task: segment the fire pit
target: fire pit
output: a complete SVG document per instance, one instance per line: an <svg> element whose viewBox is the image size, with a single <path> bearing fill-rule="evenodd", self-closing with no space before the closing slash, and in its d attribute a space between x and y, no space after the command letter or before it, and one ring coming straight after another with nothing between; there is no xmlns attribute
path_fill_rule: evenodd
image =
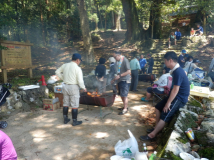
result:
<svg viewBox="0 0 214 160"><path fill-rule="evenodd" d="M98 92L85 92L80 95L80 104L92 105L106 107L111 107L113 105L115 98L115 94L111 93L107 93L100 95L96 93Z"/></svg>
<svg viewBox="0 0 214 160"><path fill-rule="evenodd" d="M115 98L115 94L111 93L106 93L101 95L97 94L97 92L85 92L80 95L80 102L78 103L87 105L87 109L85 110L89 110L89 106L92 105L101 107L100 108L100 118L103 118L108 115L112 113L113 111L112 107L111 106L113 105ZM102 114L102 108L104 107L110 107L111 111L112 112L105 114L103 117Z"/></svg>

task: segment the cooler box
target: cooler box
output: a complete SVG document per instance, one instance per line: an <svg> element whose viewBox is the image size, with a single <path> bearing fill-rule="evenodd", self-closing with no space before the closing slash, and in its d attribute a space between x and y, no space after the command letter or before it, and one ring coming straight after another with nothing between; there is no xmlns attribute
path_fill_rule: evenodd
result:
<svg viewBox="0 0 214 160"><path fill-rule="evenodd" d="M57 85L59 86L54 86L54 93L62 93L62 85Z"/></svg>
<svg viewBox="0 0 214 160"><path fill-rule="evenodd" d="M59 102L59 98L58 97L54 99L43 99L43 104L54 104L58 102Z"/></svg>
<svg viewBox="0 0 214 160"><path fill-rule="evenodd" d="M59 108L60 108L60 103L58 102L54 104L43 104L43 109L49 111L54 111Z"/></svg>

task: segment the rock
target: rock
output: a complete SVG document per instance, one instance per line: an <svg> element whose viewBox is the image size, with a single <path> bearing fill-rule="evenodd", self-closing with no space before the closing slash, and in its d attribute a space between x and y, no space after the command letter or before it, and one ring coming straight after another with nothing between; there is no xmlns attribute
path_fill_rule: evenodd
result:
<svg viewBox="0 0 214 160"><path fill-rule="evenodd" d="M213 116L214 118L214 111L212 110L207 110L207 111L203 113L207 116L211 116L212 117Z"/></svg>
<svg viewBox="0 0 214 160"><path fill-rule="evenodd" d="M200 160L200 156L198 155L199 154L194 151L191 151L190 154L196 158L199 158ZM199 145L199 147L200 147L200 146Z"/></svg>
<svg viewBox="0 0 214 160"><path fill-rule="evenodd" d="M9 106L8 109L11 110L14 108L11 106Z"/></svg>
<svg viewBox="0 0 214 160"><path fill-rule="evenodd" d="M8 110L7 114L11 114L10 110L9 112Z"/></svg>
<svg viewBox="0 0 214 160"><path fill-rule="evenodd" d="M210 133L214 134L214 124L213 126L214 122L214 118L206 118L208 119L204 119L204 120L201 124L201 126L204 128L202 129L207 129Z"/></svg>
<svg viewBox="0 0 214 160"><path fill-rule="evenodd" d="M23 103L22 108L23 113L24 112L28 112L32 110L31 109L30 107L27 103Z"/></svg>
<svg viewBox="0 0 214 160"><path fill-rule="evenodd" d="M200 144L199 145L205 146L208 145L208 139L206 135L207 130L203 129L204 130L195 130L194 133L196 141Z"/></svg>
<svg viewBox="0 0 214 160"><path fill-rule="evenodd" d="M214 146L214 134L207 132L206 135L208 139L208 143L210 146Z"/></svg>
<svg viewBox="0 0 214 160"><path fill-rule="evenodd" d="M192 150L196 151L201 147L199 145L193 145Z"/></svg>
<svg viewBox="0 0 214 160"><path fill-rule="evenodd" d="M168 151L170 151L177 156L182 152L190 152L191 150L191 146L189 142L185 143L185 144L177 140L180 137L182 137L181 134L180 134L174 130L172 131L174 132L172 132L168 141L168 143L165 150Z"/></svg>
<svg viewBox="0 0 214 160"><path fill-rule="evenodd" d="M4 103L1 107L1 112L6 112L8 109L7 105L5 104Z"/></svg>
<svg viewBox="0 0 214 160"><path fill-rule="evenodd" d="M15 109L20 109L22 107L22 103L21 102L17 102L15 105Z"/></svg>

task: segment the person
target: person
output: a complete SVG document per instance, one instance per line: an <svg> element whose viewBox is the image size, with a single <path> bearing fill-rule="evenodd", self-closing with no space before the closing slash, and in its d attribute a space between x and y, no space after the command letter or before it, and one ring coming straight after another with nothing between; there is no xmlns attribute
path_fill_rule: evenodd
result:
<svg viewBox="0 0 214 160"><path fill-rule="evenodd" d="M197 68L198 68L199 63L201 63L198 59L194 59L192 63L190 63L189 67L183 70L187 73L185 74L192 74L193 71Z"/></svg>
<svg viewBox="0 0 214 160"><path fill-rule="evenodd" d="M190 38L192 36L195 36L195 32L194 28L191 28L190 34Z"/></svg>
<svg viewBox="0 0 214 160"><path fill-rule="evenodd" d="M62 79L64 83L62 86L63 100L63 110L64 124L67 124L70 120L68 117L68 107L71 106L72 108L72 117L73 121L72 125L74 126L82 124L82 121L77 121L78 109L79 105L79 101L80 95L79 91L80 87L84 92L87 92L87 90L84 84L82 71L80 67L78 65L82 62L81 55L77 53L74 53L72 56L72 61L69 63L64 64L59 68L56 70L57 80Z"/></svg>
<svg viewBox="0 0 214 160"><path fill-rule="evenodd" d="M128 113L128 97L129 88L128 83L130 80L130 75L131 73L130 68L130 64L128 60L125 56L121 55L121 52L118 51L114 53L113 56L116 59L117 63L117 76L113 79L111 83L113 84L115 81L118 85L119 95L120 95L123 102L123 107L121 112L119 112L119 115L123 115L127 113Z"/></svg>
<svg viewBox="0 0 214 160"><path fill-rule="evenodd" d="M139 61L140 57L138 56L137 56L130 61L131 76L131 80L130 91L136 92L137 90L138 92L137 88L138 82L138 70L142 70L141 69Z"/></svg>
<svg viewBox="0 0 214 160"><path fill-rule="evenodd" d="M0 130L0 160L17 160L17 154L13 144L10 138L7 134Z"/></svg>
<svg viewBox="0 0 214 160"><path fill-rule="evenodd" d="M175 35L177 40L181 40L180 39L182 35L178 27L176 32L175 30Z"/></svg>
<svg viewBox="0 0 214 160"><path fill-rule="evenodd" d="M95 74L97 80L95 84L95 85L97 88L98 94L101 94L105 92L106 89L105 85L106 87L106 79L107 81L106 76L106 67L104 65L106 60L104 59L106 58L100 58L99 61L99 63L97 67L96 65Z"/></svg>
<svg viewBox="0 0 214 160"><path fill-rule="evenodd" d="M152 74L153 67L154 65L154 61L150 54L147 55L148 59L148 74L151 73Z"/></svg>
<svg viewBox="0 0 214 160"><path fill-rule="evenodd" d="M153 87L148 87L147 89L146 98L144 97L141 98L142 101L148 102L152 96L153 92L157 94L164 94L164 88L162 87L167 86L168 78L170 76L171 76L168 72L167 74L163 74L158 80L154 82Z"/></svg>
<svg viewBox="0 0 214 160"><path fill-rule="evenodd" d="M214 83L214 58L213 58L210 64L209 68L208 75Z"/></svg>
<svg viewBox="0 0 214 160"><path fill-rule="evenodd" d="M184 68L185 62L185 57L184 59L186 52L187 51L183 49L181 52L181 54L178 58L178 62L181 68Z"/></svg>
<svg viewBox="0 0 214 160"><path fill-rule="evenodd" d="M117 67L115 63L116 61L114 57L110 57L109 60L110 64L109 79L111 82L117 74ZM116 83L112 84L113 93L116 94L117 94Z"/></svg>
<svg viewBox="0 0 214 160"><path fill-rule="evenodd" d="M163 74L169 73L170 69L171 68L167 68L165 64L164 65Z"/></svg>
<svg viewBox="0 0 214 160"><path fill-rule="evenodd" d="M184 71L177 62L178 59L176 53L172 51L168 51L164 56L164 62L167 67L171 69L170 74L171 74L173 79L172 82L173 87L172 85L169 95L158 103L157 103L155 107L156 119L156 123L155 128L149 129L146 131L150 134L144 136L140 136L140 140L146 141L149 140L153 140L160 131L164 128L165 124L169 122L174 116L177 111L179 111L179 109L184 107L188 100L188 98L190 91L190 87L188 79Z"/></svg>
<svg viewBox="0 0 214 160"><path fill-rule="evenodd" d="M203 28L202 25L201 27L199 23L197 26L198 29L195 31L199 32L199 36L203 35Z"/></svg>
<svg viewBox="0 0 214 160"><path fill-rule="evenodd" d="M188 69L190 64L193 62L193 57L192 56L188 56L187 61L186 61L184 66L184 70L187 70Z"/></svg>
<svg viewBox="0 0 214 160"><path fill-rule="evenodd" d="M169 37L169 47L170 49L170 45L174 44L175 46L176 44L176 35L174 35L174 31L173 33L172 31Z"/></svg>
<svg viewBox="0 0 214 160"><path fill-rule="evenodd" d="M147 63L146 58L145 60L144 55L141 55L141 59L139 61L141 69L140 73L141 75L141 73L146 74L145 68Z"/></svg>

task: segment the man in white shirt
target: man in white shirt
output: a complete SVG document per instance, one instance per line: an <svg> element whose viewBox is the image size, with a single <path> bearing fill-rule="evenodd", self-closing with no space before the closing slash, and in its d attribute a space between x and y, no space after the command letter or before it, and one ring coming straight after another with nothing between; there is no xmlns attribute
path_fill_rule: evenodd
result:
<svg viewBox="0 0 214 160"><path fill-rule="evenodd" d="M71 106L72 108L72 117L73 121L72 125L74 126L82 124L82 121L77 121L77 117L79 104L79 99L80 95L79 91L80 87L85 92L87 92L87 89L86 89L84 84L82 71L80 67L78 66L82 60L81 59L81 55L77 53L74 53L72 57L72 62L64 64L58 69L55 72L58 77L58 78L62 79L64 83L62 87L63 97L63 110L64 124L67 124L70 120L68 117L68 107Z"/></svg>

